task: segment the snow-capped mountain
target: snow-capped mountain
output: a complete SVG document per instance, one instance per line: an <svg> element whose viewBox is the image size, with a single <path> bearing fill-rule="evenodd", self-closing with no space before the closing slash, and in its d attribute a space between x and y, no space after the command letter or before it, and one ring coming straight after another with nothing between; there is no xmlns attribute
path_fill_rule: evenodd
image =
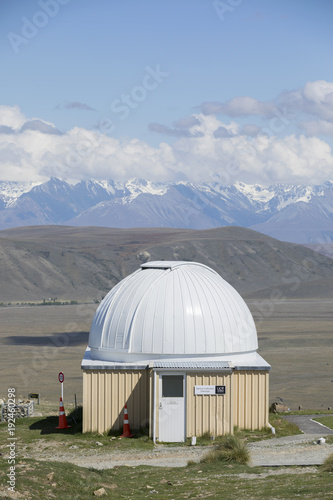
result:
<svg viewBox="0 0 333 500"><path fill-rule="evenodd" d="M135 227L165 227L203 229L232 225L248 227L282 240L298 243L326 243L333 242L333 182L329 181L319 186L303 186L275 185L267 187L237 183L227 186L217 182L194 184L190 182L157 182L133 179L125 182L86 180L73 185L56 178L52 178L48 181L38 185L9 182L0 182L0 229L31 225L59 224L78 226L100 226L124 228Z"/></svg>
<svg viewBox="0 0 333 500"><path fill-rule="evenodd" d="M10 181L0 181L0 210L10 206L11 203L16 201L16 199L20 197L23 193L28 192L35 186L39 183L21 183Z"/></svg>

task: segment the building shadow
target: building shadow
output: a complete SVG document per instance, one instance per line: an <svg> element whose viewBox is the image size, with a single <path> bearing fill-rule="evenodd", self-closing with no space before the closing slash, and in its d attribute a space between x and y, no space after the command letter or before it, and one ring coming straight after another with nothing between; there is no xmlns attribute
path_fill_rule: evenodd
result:
<svg viewBox="0 0 333 500"><path fill-rule="evenodd" d="M82 407L79 407L76 412L74 409L66 418L68 423L71 427L64 429L55 429L59 424L59 416L49 416L41 419L35 422L29 426L29 430L40 430L40 435L59 434L64 434L73 435L78 433L82 434Z"/></svg>
<svg viewBox="0 0 333 500"><path fill-rule="evenodd" d="M58 333L47 334L49 335L31 336L26 335L24 336L16 335L4 337L1 344L9 345L28 346L51 347L60 347L86 345L88 344L89 332L84 332L80 332Z"/></svg>
<svg viewBox="0 0 333 500"><path fill-rule="evenodd" d="M115 407L110 409L113 416L111 428L109 430L109 435L116 436L122 434L124 425L124 406L127 405L128 419L131 432L139 436L146 435L149 427L149 403L150 399L149 386L149 380L148 376L142 376L136 383L132 385L130 395L125 399L123 405L116 399L112 402Z"/></svg>

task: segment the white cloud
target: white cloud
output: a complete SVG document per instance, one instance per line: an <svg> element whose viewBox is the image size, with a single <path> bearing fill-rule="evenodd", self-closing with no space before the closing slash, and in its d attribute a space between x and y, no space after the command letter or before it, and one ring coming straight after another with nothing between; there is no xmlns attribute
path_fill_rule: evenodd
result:
<svg viewBox="0 0 333 500"><path fill-rule="evenodd" d="M29 120L18 114L18 108L11 110L5 107L0 112L0 124L7 128L0 130L0 180L33 181L43 181L52 176L62 177L72 180L78 180L84 178L109 178L120 179L132 177L149 177L153 179L168 179L177 174L172 169L174 162L171 147L166 144L162 144L157 148L152 147L142 141L136 139L121 141L98 132L76 127L61 135L53 125L39 120ZM9 135L6 124L17 127L15 133ZM8 119L19 115L20 120Z"/></svg>
<svg viewBox="0 0 333 500"><path fill-rule="evenodd" d="M244 125L241 131L241 135L245 135L253 137L254 137L261 134L259 133L262 133L262 128L254 124L247 124L245 125Z"/></svg>
<svg viewBox="0 0 333 500"><path fill-rule="evenodd" d="M19 109L10 110L0 107L0 123L7 127L15 127L15 133L0 133L0 150L1 180L42 181L52 176L61 177L72 181L88 178L102 179L111 178L116 180L137 177L155 180L171 180L188 179L192 181L211 180L218 175L224 183L232 183L237 180L252 183L272 184L277 182L294 183L316 183L332 178L333 158L329 145L319 138L293 135L278 137L271 135L264 135L255 126L242 128L235 122L225 123L210 115L194 114L181 124L191 135L178 137L172 145L161 142L157 148L137 139L125 140L121 141L98 132L76 127L61 135L54 133L55 128L51 123L44 127L39 121L37 127L24 127L24 123L32 123L20 113Z"/></svg>
<svg viewBox="0 0 333 500"><path fill-rule="evenodd" d="M197 137L202 134L202 132L198 132L195 127L199 125L200 127L200 121L192 115L178 120L173 123L173 127L169 127L162 124L156 123L150 123L148 127L150 131L163 134L168 136L179 137Z"/></svg>
<svg viewBox="0 0 333 500"><path fill-rule="evenodd" d="M299 125L302 130L304 130L305 133L310 136L318 136L322 135L333 136L333 123L325 120L316 120L318 121L312 120L314 121L305 121L300 123Z"/></svg>
<svg viewBox="0 0 333 500"><path fill-rule="evenodd" d="M56 107L56 109L79 110L84 111L94 111L96 110L89 105L85 103L78 101L74 101L72 102L67 102L59 104Z"/></svg>
<svg viewBox="0 0 333 500"><path fill-rule="evenodd" d="M285 91L271 101L263 102L249 96L238 96L224 102L205 102L200 105L201 112L205 115L218 115L222 114L233 117L257 116L264 119L279 118L283 117L286 120L298 120L302 114L308 114L324 120L333 120L333 82L329 82L322 80L316 80L318 81L308 82L301 88L291 91Z"/></svg>
<svg viewBox="0 0 333 500"><path fill-rule="evenodd" d="M14 134L15 132L15 130L13 128L9 127L6 125L0 125L0 134Z"/></svg>
<svg viewBox="0 0 333 500"><path fill-rule="evenodd" d="M311 82L307 82L303 90L303 95L308 101L312 101L318 104L324 103L330 100L330 104L333 104L333 83L322 80Z"/></svg>
<svg viewBox="0 0 333 500"><path fill-rule="evenodd" d="M154 132L173 137L197 137L199 133L192 133L189 128L183 127L169 127L162 124L156 123L150 123L148 127L149 131Z"/></svg>
<svg viewBox="0 0 333 500"><path fill-rule="evenodd" d="M311 115L324 120L333 120L333 82L329 82L321 80L311 82L307 82L304 87L292 92L283 92L276 100L278 107L282 109L288 114L298 115L302 113L310 114Z"/></svg>
<svg viewBox="0 0 333 500"><path fill-rule="evenodd" d="M240 97L235 97L223 103L213 102L206 102L201 105L201 110L204 115L221 114L225 114L231 117L235 117L251 115L255 116L256 115L268 118L274 116L276 109L275 105L270 102L263 102L248 96L238 96Z"/></svg>
<svg viewBox="0 0 333 500"><path fill-rule="evenodd" d="M18 106L10 106L0 105L0 125L7 126L15 130L19 129L24 124L26 120L25 116L21 112Z"/></svg>
<svg viewBox="0 0 333 500"><path fill-rule="evenodd" d="M204 137L196 139L182 139L173 146L178 158L182 157L183 170L187 176L194 180L203 180L210 175L221 174L226 182L234 182L240 180L247 182L256 182L267 184L283 182L288 183L316 183L330 178L333 166L333 159L329 145L318 138L308 138L304 136L297 137L293 135L282 138L264 135L259 135L251 139L243 135L239 135L229 138L218 138L210 134L205 134Z"/></svg>
<svg viewBox="0 0 333 500"><path fill-rule="evenodd" d="M180 119L174 122L174 126L181 129L189 129L194 126L196 125L200 125L200 120L198 120L195 116L191 115Z"/></svg>
<svg viewBox="0 0 333 500"><path fill-rule="evenodd" d="M45 134L51 134L62 135L62 132L53 125L43 121L42 120L34 119L35 120L30 120L25 122L22 126L19 132L23 132L27 130L31 130L38 131Z"/></svg>
<svg viewBox="0 0 333 500"><path fill-rule="evenodd" d="M259 115L267 117L270 117L274 115L275 107L272 103L258 101L258 100L248 96L243 96L239 97L236 97L227 102L225 106L226 114L232 117L250 115Z"/></svg>

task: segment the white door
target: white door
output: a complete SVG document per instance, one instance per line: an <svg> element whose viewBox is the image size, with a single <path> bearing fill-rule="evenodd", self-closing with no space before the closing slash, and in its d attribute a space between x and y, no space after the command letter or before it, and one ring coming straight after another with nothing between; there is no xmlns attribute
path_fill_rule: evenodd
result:
<svg viewBox="0 0 333 500"><path fill-rule="evenodd" d="M162 442L181 442L185 441L185 384L184 375L172 375L160 374L159 393L159 427L158 440Z"/></svg>

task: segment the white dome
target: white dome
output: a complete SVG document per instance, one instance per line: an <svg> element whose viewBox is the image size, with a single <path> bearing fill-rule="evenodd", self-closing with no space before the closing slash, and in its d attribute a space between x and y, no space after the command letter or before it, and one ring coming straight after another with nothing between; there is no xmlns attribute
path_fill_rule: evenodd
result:
<svg viewBox="0 0 333 500"><path fill-rule="evenodd" d="M142 264L141 268L117 284L107 295L98 308L93 319L89 337L89 345L92 359L128 362L145 359L206 359L227 354L253 352L258 348L256 328L251 314L245 302L235 289L210 268L199 263L172 261L158 261Z"/></svg>

